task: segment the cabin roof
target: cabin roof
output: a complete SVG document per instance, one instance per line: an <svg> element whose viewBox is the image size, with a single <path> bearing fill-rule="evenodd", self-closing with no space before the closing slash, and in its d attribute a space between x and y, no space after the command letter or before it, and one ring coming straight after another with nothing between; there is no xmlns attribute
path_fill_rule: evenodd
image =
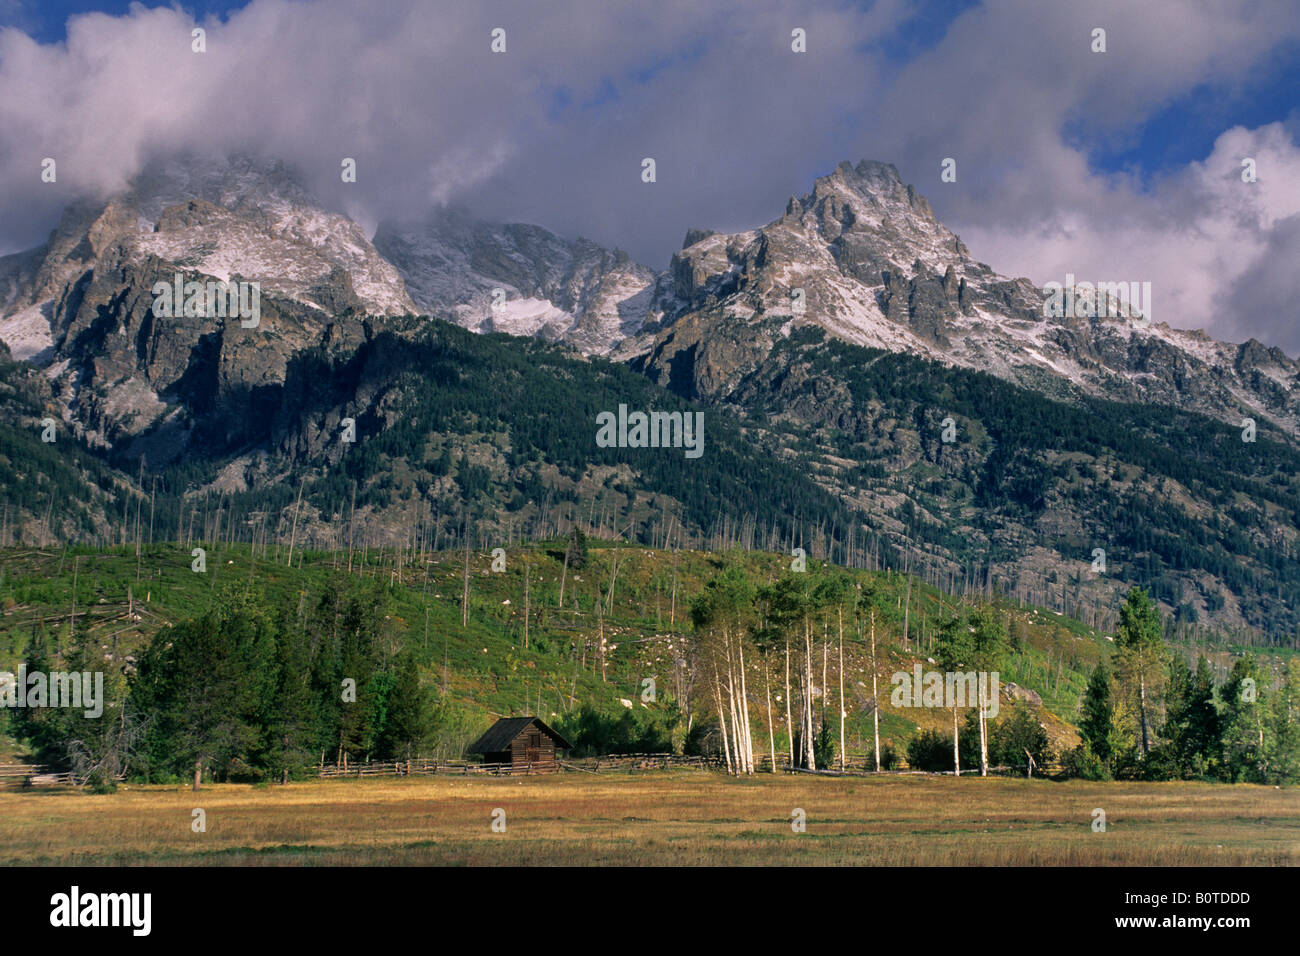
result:
<svg viewBox="0 0 1300 956"><path fill-rule="evenodd" d="M571 749L571 745L560 735L535 716L523 716L500 719L472 745L466 751L472 754L494 753L509 750L511 742L533 724L553 740L558 748Z"/></svg>

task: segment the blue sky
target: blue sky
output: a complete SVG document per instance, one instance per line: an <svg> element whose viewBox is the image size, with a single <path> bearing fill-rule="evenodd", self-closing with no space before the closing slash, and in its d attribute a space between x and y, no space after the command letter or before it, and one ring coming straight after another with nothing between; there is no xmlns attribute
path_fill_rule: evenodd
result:
<svg viewBox="0 0 1300 956"><path fill-rule="evenodd" d="M66 23L70 16L94 12L117 16L125 16L132 5L131 0L119 2L91 2L85 0L0 0L0 26L12 26L23 30L41 43L56 43L66 41ZM178 5L201 21L212 15L224 17L229 11L244 7L247 3L213 2L206 0L191 1ZM146 7L169 6L173 4L144 3Z"/></svg>
<svg viewBox="0 0 1300 956"><path fill-rule="evenodd" d="M1300 353L1299 279L1274 260L1300 261L1300 94L1300 23L1293 0L1047 2L1043 0L747 0L479 2L312 0L188 3L182 7L74 0L0 0L0 72L0 254L37 244L72 197L118 190L149 158L170 151L240 148L290 162L332 204L371 228L382 218L412 215L449 200L491 218L531 222L624 249L653 268L663 268L688 227L745 230L778 218L789 195L804 194L842 159L892 161L980 260L1040 284L1072 273L1119 281L1151 277L1170 323L1238 340L1252 335ZM61 161L59 188L35 192L28 174L44 156ZM338 156L356 156L366 173L345 197L336 189ZM192 57L187 36L196 21L208 27L207 55ZM508 54L492 56L487 35L497 25L509 31ZM1259 161L1259 181L1247 189L1236 174L1247 155ZM654 190L641 188L640 163L648 155L659 164ZM940 162L957 158L958 182L940 182ZM789 49L793 26L808 33L806 54ZM1106 53L1090 49L1095 27L1107 29Z"/></svg>
<svg viewBox="0 0 1300 956"><path fill-rule="evenodd" d="M1278 47L1247 76L1203 84L1169 99L1159 111L1113 141L1093 143L1086 136L1087 113L1064 124L1065 133L1087 151L1090 164L1099 171L1135 170L1146 176L1205 156L1224 127L1236 124L1256 126L1295 118L1300 93L1300 42ZM961 14L979 6L979 0L919 0L908 5L905 17L892 29L861 44L862 53L882 54L898 68L940 43L949 24ZM91 12L123 17L136 0L0 0L0 26L15 26L42 43L64 43L68 17ZM201 22L211 17L225 18L248 3L225 0L192 0L181 4L143 3L145 7L179 7ZM629 82L644 83L661 71L701 54L704 42L696 40L695 49L683 49L628 76ZM554 107L596 109L614 99L614 81L610 77L596 96L575 104L567 88L556 87ZM866 11L877 5L871 1L854 4Z"/></svg>

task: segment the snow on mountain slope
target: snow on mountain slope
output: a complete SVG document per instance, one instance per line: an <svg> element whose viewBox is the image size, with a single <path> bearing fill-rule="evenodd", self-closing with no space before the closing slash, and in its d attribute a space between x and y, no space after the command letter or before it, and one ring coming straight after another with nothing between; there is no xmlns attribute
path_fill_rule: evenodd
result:
<svg viewBox="0 0 1300 956"><path fill-rule="evenodd" d="M956 365L983 370L1029 387L1066 397L1072 389L1120 400L1160 402L1236 423L1244 416L1264 416L1292 434L1300 434L1300 363L1253 340L1241 345L1216 342L1203 334L1145 321L1138 308L1102 299L1098 314L1047 316L1047 295L1027 280L1002 276L972 257L960 239L936 219L926 199L902 181L893 165L864 160L855 167L843 162L829 175L816 180L811 194L789 199L784 216L759 229L730 235L693 230L668 267L670 294L659 298L663 313L655 328L621 344L615 355L634 362L658 379L701 394L727 388L763 359L774 339L810 324L853 344L915 354ZM707 356L707 366L685 387L687 356Z"/></svg>
<svg viewBox="0 0 1300 956"><path fill-rule="evenodd" d="M657 275L619 250L608 250L584 239L566 240L535 225L479 222L459 209L444 209L418 223L382 223L374 236L375 247L399 269L418 307L430 313L439 314L475 331L501 331L563 341L591 354L608 353L621 340L638 333L652 313Z"/></svg>
<svg viewBox="0 0 1300 956"><path fill-rule="evenodd" d="M106 201L83 201L69 206L44 247L0 259L0 337L17 357L50 367L48 375L63 418L92 445L113 446L172 420L197 387L206 400L244 401L245 409L231 413L248 423L275 410L246 407L259 390L282 381L292 356L302 348L338 343L363 334L363 318L416 314L398 271L374 250L358 223L318 206L282 165L257 163L241 157L203 160L191 157L150 166L127 191ZM159 281L170 285L179 272L187 279L258 282L262 325L246 328L219 316L154 315L152 290ZM164 458L181 453L189 437L181 421L150 455ZM234 441L248 428L233 424L218 441Z"/></svg>
<svg viewBox="0 0 1300 956"><path fill-rule="evenodd" d="M234 276L261 283L263 293L277 294L317 308L331 308L320 303L322 286L333 286L331 298L376 315L408 314L417 311L396 269L374 250L358 223L319 207L283 166L236 157L228 160L178 159L152 165L135 180L127 192L101 203L83 202L70 207L44 247L0 259L0 319L7 320L21 310L43 307L51 321L58 322L55 306L89 271L139 265L152 256L183 269L225 281Z"/></svg>
<svg viewBox="0 0 1300 956"><path fill-rule="evenodd" d="M977 261L892 165L877 162L841 163L802 197L791 197L782 216L761 228L729 234L693 229L662 273L584 239L566 240L536 225L484 223L453 207L412 223L382 223L371 242L355 222L319 207L285 167L241 158L204 160L189 157L152 165L126 193L107 202L71 205L43 248L0 259L0 336L18 356L40 363L59 362L95 322L77 314L89 288L113 303L112 288L181 270L217 278L259 281L265 295L308 306L322 321L349 312L389 316L420 311L442 315L471 330L537 336L634 364L665 384L696 394L724 393L767 355L776 339L807 325L854 344L916 355L993 374L1063 398L1078 390L1121 400L1170 404L1234 422L1253 415L1300 435L1300 363L1255 341L1237 345L1142 320L1123 306L1110 315L1046 317L1044 291ZM74 360L65 371L70 402L85 378ZM127 376L129 361L106 365L100 375ZM154 331L151 349L169 341Z"/></svg>

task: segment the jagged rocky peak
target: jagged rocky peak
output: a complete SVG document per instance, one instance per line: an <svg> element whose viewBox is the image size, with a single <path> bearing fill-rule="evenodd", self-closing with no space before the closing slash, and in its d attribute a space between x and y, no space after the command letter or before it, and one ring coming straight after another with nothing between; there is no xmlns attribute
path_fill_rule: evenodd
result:
<svg viewBox="0 0 1300 956"><path fill-rule="evenodd" d="M705 395L743 376L768 354L777 337L810 324L853 344L911 353L988 372L1057 396L1075 390L1133 401L1152 401L1193 409L1224 421L1262 415L1293 434L1300 430L1300 363L1258 344L1228 345L1160 323L1142 323L1127 305L1113 315L1048 315L1046 294L1027 279L1006 277L973 258L956 234L938 220L925 196L903 181L894 165L865 159L856 165L844 162L814 182L810 193L789 199L782 217L756 230L726 235L693 229L670 263L666 317L655 334L640 340L636 363L664 383L683 383L691 394Z"/></svg>
<svg viewBox="0 0 1300 956"><path fill-rule="evenodd" d="M654 305L661 276L633 260L620 249L609 249L587 239L565 239L535 224L490 222L477 218L461 207L442 208L415 222L382 222L375 236L376 247L400 270L418 307L477 331L497 331L563 341L591 354L605 354L661 315Z"/></svg>
<svg viewBox="0 0 1300 956"><path fill-rule="evenodd" d="M133 180L125 197L144 217L156 221L164 208L193 199L200 199L233 211L267 210L279 206L297 205L319 207L319 203L292 168L282 161L262 160L243 153L234 153L226 156L186 154L169 156L150 161Z"/></svg>
<svg viewBox="0 0 1300 956"><path fill-rule="evenodd" d="M33 281L10 297L3 318L22 308L60 300L67 283L78 282L85 270L117 268L126 263L140 264L150 257L220 280L236 276L261 283L264 291L322 309L314 294L342 270L349 274L357 308L381 316L416 312L398 272L375 251L359 224L317 203L295 174L281 162L262 162L241 154L222 158L185 155L156 160L146 165L123 192L106 200L77 202L68 208L46 245L25 255L41 260Z"/></svg>
<svg viewBox="0 0 1300 956"><path fill-rule="evenodd" d="M163 460L181 452L189 440L188 410L191 399L206 407L246 401L250 389L268 395L283 381L291 358L303 348L362 336L365 317L416 313L399 272L376 252L357 222L320 206L286 166L237 156L229 158L175 157L150 163L122 193L104 200L78 202L69 207L44 246L0 261L0 289L4 290L0 337L18 356L46 366L53 396L72 429L92 444L115 447L149 437L151 459ZM195 316L153 309L156 285L172 286L178 274L186 281L240 281L259 285L260 322L247 326L224 311ZM233 425L220 441L238 441ZM202 395L188 393L202 380ZM250 421L243 413L229 421Z"/></svg>
<svg viewBox="0 0 1300 956"><path fill-rule="evenodd" d="M681 249L686 249L716 234L715 230L696 228L691 228L687 230Z"/></svg>

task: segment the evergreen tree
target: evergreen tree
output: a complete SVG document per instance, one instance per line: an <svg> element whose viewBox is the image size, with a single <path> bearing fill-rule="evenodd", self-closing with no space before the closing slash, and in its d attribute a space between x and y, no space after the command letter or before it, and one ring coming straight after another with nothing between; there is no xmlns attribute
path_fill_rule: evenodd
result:
<svg viewBox="0 0 1300 956"><path fill-rule="evenodd" d="M1117 733L1114 720L1114 710L1110 672L1104 660L1100 661L1092 672L1080 708L1080 732L1084 743L1104 766L1109 767L1115 748Z"/></svg>
<svg viewBox="0 0 1300 956"><path fill-rule="evenodd" d="M1161 734L1168 743L1169 768L1173 776L1185 779L1205 776L1216 772L1220 759L1220 738L1219 715L1214 699L1213 675L1205 658L1199 658L1196 673L1192 674L1180 657L1171 659L1166 695L1166 719Z"/></svg>
<svg viewBox="0 0 1300 956"><path fill-rule="evenodd" d="M299 629L287 626L281 628L276 646L276 688L267 728L266 752L268 767L283 782L287 782L290 776L314 762L317 750L315 697L313 693L310 651L306 638Z"/></svg>
<svg viewBox="0 0 1300 956"><path fill-rule="evenodd" d="M1228 678L1220 689L1223 753L1222 776L1230 782L1265 782L1266 754L1267 748L1264 693L1259 666L1253 655L1246 655L1235 660Z"/></svg>
<svg viewBox="0 0 1300 956"><path fill-rule="evenodd" d="M1121 680L1136 699L1136 709L1138 713L1141 751L1144 757L1150 752L1150 697L1154 691L1163 650L1163 630L1159 611L1142 588L1134 587L1129 592L1120 610L1120 619L1116 639L1118 672Z"/></svg>
<svg viewBox="0 0 1300 956"><path fill-rule="evenodd" d="M588 557L586 535L575 525L572 529L568 538L566 552L568 568L574 570L579 570L585 566Z"/></svg>
<svg viewBox="0 0 1300 956"><path fill-rule="evenodd" d="M1269 762L1271 783L1295 783L1300 781L1300 661L1292 656L1283 667L1280 685L1271 695L1271 720L1274 751Z"/></svg>
<svg viewBox="0 0 1300 956"><path fill-rule="evenodd" d="M395 757L411 759L418 754L421 746L432 731L433 706L430 697L420 684L418 668L413 654L407 652L400 657L390 698L387 721L382 746L383 751Z"/></svg>
<svg viewBox="0 0 1300 956"><path fill-rule="evenodd" d="M277 679L274 628L264 610L255 601L227 592L218 606L198 618L160 632L142 661L134 691L157 715L150 748L157 766L179 773L193 771L196 790L204 767L210 768L217 777L254 776Z"/></svg>
<svg viewBox="0 0 1300 956"><path fill-rule="evenodd" d="M36 760L42 763L61 765L65 756L66 729L59 709L41 706L31 706L29 700L29 705L16 711L14 721L18 736L26 739L29 747ZM34 628L23 661L26 675L40 674L48 675L52 667L52 659L49 648L50 638L43 624Z"/></svg>

